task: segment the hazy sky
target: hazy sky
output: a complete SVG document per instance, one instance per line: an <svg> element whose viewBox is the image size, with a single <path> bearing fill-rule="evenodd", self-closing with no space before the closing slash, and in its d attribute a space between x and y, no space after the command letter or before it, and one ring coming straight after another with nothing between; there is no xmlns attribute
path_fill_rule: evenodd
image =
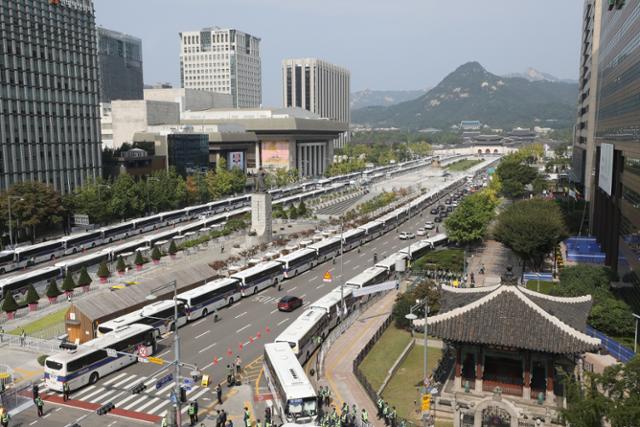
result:
<svg viewBox="0 0 640 427"><path fill-rule="evenodd" d="M144 71L145 84L167 81L179 86L179 48L178 31L198 30L208 26L231 27L260 37L263 79L263 103L269 106L281 106L280 62L289 57L318 57L350 69L352 91L366 89L416 89L434 85L458 66L468 61L477 60L491 72L498 74L521 71L530 66L561 78L577 79L582 8L583 0L290 0L94 0L97 23L107 28L132 34L143 39Z"/></svg>

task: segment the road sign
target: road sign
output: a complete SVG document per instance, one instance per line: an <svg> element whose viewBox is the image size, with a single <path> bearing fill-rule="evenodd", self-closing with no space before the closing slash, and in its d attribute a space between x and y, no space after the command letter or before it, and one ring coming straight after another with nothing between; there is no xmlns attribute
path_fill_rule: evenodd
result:
<svg viewBox="0 0 640 427"><path fill-rule="evenodd" d="M422 408L421 406L422 411L429 411L430 409L431 398L431 394L424 394L422 397Z"/></svg>
<svg viewBox="0 0 640 427"><path fill-rule="evenodd" d="M90 225L89 216L86 214L74 214L73 218L75 226L76 225L88 226Z"/></svg>
<svg viewBox="0 0 640 427"><path fill-rule="evenodd" d="M160 365L162 365L165 363L164 359L149 356L149 357L146 358L148 361L149 362Z"/></svg>
<svg viewBox="0 0 640 427"><path fill-rule="evenodd" d="M171 401L174 405L177 404L177 399L175 393L172 391L170 395L170 399Z"/></svg>
<svg viewBox="0 0 640 427"><path fill-rule="evenodd" d="M158 390L173 380L173 376L172 374L168 374L163 377L159 379L158 380L155 385L156 390Z"/></svg>
<svg viewBox="0 0 640 427"><path fill-rule="evenodd" d="M330 272L328 271L324 273L323 278L323 282L330 283L332 282L332 276Z"/></svg>
<svg viewBox="0 0 640 427"><path fill-rule="evenodd" d="M107 356L113 358L117 358L117 351L113 349L109 348L106 349L107 355Z"/></svg>

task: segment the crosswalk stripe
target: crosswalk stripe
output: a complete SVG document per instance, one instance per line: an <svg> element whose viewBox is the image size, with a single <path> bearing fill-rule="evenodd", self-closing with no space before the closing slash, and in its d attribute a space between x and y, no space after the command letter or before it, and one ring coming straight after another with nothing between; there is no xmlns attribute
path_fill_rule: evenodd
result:
<svg viewBox="0 0 640 427"><path fill-rule="evenodd" d="M118 391L119 390L113 389L115 390L105 390L105 392L101 394L94 399L90 400L91 403L95 403L114 393Z"/></svg>
<svg viewBox="0 0 640 427"><path fill-rule="evenodd" d="M192 388L186 392L186 394L187 396L195 391L201 387L197 386L192 386Z"/></svg>
<svg viewBox="0 0 640 427"><path fill-rule="evenodd" d="M153 378L149 379L149 380L145 382L145 384L147 387L151 384L157 381L157 378Z"/></svg>
<svg viewBox="0 0 640 427"><path fill-rule="evenodd" d="M168 411L169 410L166 410L159 414L160 417L162 418L167 415Z"/></svg>
<svg viewBox="0 0 640 427"><path fill-rule="evenodd" d="M147 407L157 402L161 398L157 397L148 401L148 402L141 406L136 408L136 411L141 412Z"/></svg>
<svg viewBox="0 0 640 427"><path fill-rule="evenodd" d="M175 387L175 382L171 382L166 386L158 391L157 391L156 395L161 395L165 393L167 391Z"/></svg>
<svg viewBox="0 0 640 427"><path fill-rule="evenodd" d="M124 376L128 374L125 372L126 373L122 373L115 377L103 383L103 387L104 386L108 385L114 382Z"/></svg>
<svg viewBox="0 0 640 427"><path fill-rule="evenodd" d="M74 399L76 399L78 397L87 393L96 387L95 385L91 385L74 393L69 396L73 398Z"/></svg>
<svg viewBox="0 0 640 427"><path fill-rule="evenodd" d="M143 401L149 397L145 395L146 396L139 397L141 398L137 400L123 408L122 409L128 410L136 406Z"/></svg>
<svg viewBox="0 0 640 427"><path fill-rule="evenodd" d="M204 388L197 393L191 397L194 400L198 399L200 397L205 394L208 390L207 388Z"/></svg>
<svg viewBox="0 0 640 427"><path fill-rule="evenodd" d="M126 393L126 391L121 391L121 392L109 398L109 399L102 402L100 403L106 403L108 401L112 401L112 402L121 395Z"/></svg>
<svg viewBox="0 0 640 427"><path fill-rule="evenodd" d="M118 402L114 402L114 405L115 403L116 407L120 407L130 400L135 398L136 397L140 396L136 394L132 394Z"/></svg>
<svg viewBox="0 0 640 427"><path fill-rule="evenodd" d="M171 402L163 401L160 404L148 411L147 412L148 414L152 414L160 410L166 406L166 405Z"/></svg>
<svg viewBox="0 0 640 427"><path fill-rule="evenodd" d="M113 385L112 387L119 387L123 384L134 381L134 379L138 376L134 374L133 374L130 376L125 378L124 380L114 384Z"/></svg>
<svg viewBox="0 0 640 427"><path fill-rule="evenodd" d="M87 395L83 396L81 400L85 400L86 401L93 396L104 392L105 390L104 388L100 387L91 393Z"/></svg>

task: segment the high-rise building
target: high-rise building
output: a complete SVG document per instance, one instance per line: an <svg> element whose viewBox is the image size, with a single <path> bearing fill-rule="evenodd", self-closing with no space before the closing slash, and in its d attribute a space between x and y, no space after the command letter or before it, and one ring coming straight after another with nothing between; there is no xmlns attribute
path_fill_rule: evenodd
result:
<svg viewBox="0 0 640 427"><path fill-rule="evenodd" d="M233 106L237 108L255 108L260 106L262 102L262 90L260 44L260 39L256 37L234 29L223 29L215 27L195 31L183 32L179 34L181 43L180 52L181 88L196 89L231 94L233 98Z"/></svg>
<svg viewBox="0 0 640 427"><path fill-rule="evenodd" d="M595 116L595 161L596 171L593 184L594 195L592 203L593 232L605 253L605 263L617 271L621 281L633 284L635 296L628 299L635 309L640 309L640 218L640 102L640 45L636 42L640 37L640 2L614 2L609 11L609 2L602 1L599 7L601 14L600 38L598 61L597 108Z"/></svg>
<svg viewBox="0 0 640 427"><path fill-rule="evenodd" d="M303 58L301 59L287 59L282 62L283 100L284 107L299 107L315 113L322 117L348 124L350 123L350 72L346 69L315 58ZM347 131L334 141L334 148L342 148L349 140L349 132Z"/></svg>
<svg viewBox="0 0 640 427"><path fill-rule="evenodd" d="M100 102L110 102L114 100L143 100L143 76L142 43L141 39L122 33L98 27L97 32L97 42L100 83Z"/></svg>
<svg viewBox="0 0 640 427"><path fill-rule="evenodd" d="M99 177L101 167L98 66L96 51L96 28L92 0L23 0L19 1L1 0L0 7L0 96L0 188L6 189L16 182L35 180L50 184L63 193L70 192L89 177Z"/></svg>
<svg viewBox="0 0 640 427"><path fill-rule="evenodd" d="M595 149L594 131L596 123L596 109L598 70L598 63L600 40L600 25L602 9L602 0L585 0L583 12L580 65L579 76L579 93L577 119L574 137L572 174L577 188L583 193L585 200L590 201L593 195L593 178L595 171L594 157Z"/></svg>

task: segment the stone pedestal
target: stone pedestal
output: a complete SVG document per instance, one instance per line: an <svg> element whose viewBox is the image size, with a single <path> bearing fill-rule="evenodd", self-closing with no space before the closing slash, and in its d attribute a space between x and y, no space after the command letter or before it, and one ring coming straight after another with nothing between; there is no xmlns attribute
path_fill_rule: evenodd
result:
<svg viewBox="0 0 640 427"><path fill-rule="evenodd" d="M271 241L272 237L272 199L270 193L254 193L251 197L251 230L257 234L254 238L261 243L267 243Z"/></svg>

